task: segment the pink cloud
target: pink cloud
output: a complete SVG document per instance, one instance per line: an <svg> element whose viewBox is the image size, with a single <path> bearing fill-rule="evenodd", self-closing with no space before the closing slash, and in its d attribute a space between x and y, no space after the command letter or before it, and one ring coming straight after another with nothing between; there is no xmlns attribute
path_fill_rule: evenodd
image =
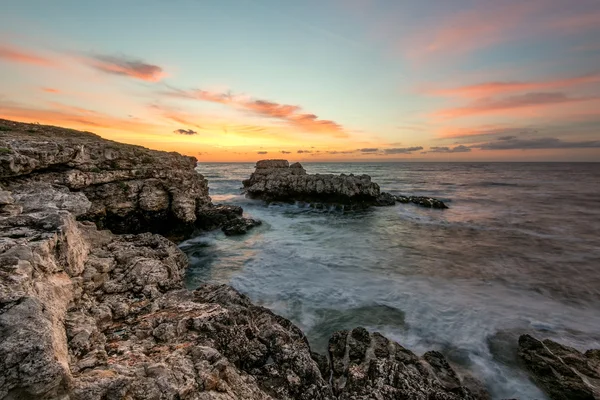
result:
<svg viewBox="0 0 600 400"><path fill-rule="evenodd" d="M425 92L429 94L444 96L475 97L485 97L507 92L528 91L536 91L562 87L568 87L590 83L600 82L600 73L595 73L575 77L560 79L527 82L519 81L507 81L485 82L472 85L468 85L445 89L426 90Z"/></svg>
<svg viewBox="0 0 600 400"><path fill-rule="evenodd" d="M536 0L522 1L504 0L495 2L477 1L471 9L444 16L441 20L425 24L413 34L401 40L402 48L408 57L414 61L420 61L458 56L505 42L526 40L532 37L563 36L589 31L600 30L600 12L596 4L590 0L573 3L567 8L562 0Z"/></svg>
<svg viewBox="0 0 600 400"><path fill-rule="evenodd" d="M47 93L51 93L56 94L62 92L58 89L48 87L44 87L40 89Z"/></svg>
<svg viewBox="0 0 600 400"><path fill-rule="evenodd" d="M508 110L513 111L520 109L530 109L554 105L594 100L598 100L598 97L570 97L563 93L553 92L549 93L543 92L530 93L497 99L491 98L483 98L475 100L466 106L446 109L438 111L434 115L438 117L447 118L456 118L468 116L494 113Z"/></svg>
<svg viewBox="0 0 600 400"><path fill-rule="evenodd" d="M0 58L12 62L23 63L41 66L54 66L55 62L47 58L22 49L17 48L5 45L0 45Z"/></svg>
<svg viewBox="0 0 600 400"><path fill-rule="evenodd" d="M96 55L85 59L84 62L94 68L100 71L108 74L119 75L150 82L157 82L163 79L166 75L163 69L156 65L150 64L137 60L130 59L125 57L120 57L100 55Z"/></svg>

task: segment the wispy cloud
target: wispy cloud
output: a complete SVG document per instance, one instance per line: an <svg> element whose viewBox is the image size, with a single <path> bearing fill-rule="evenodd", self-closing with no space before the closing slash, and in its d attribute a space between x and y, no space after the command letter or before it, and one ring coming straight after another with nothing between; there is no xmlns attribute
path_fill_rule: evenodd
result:
<svg viewBox="0 0 600 400"><path fill-rule="evenodd" d="M595 31L600 31L600 12L595 0L581 0L566 7L563 0L535 0L525 1L505 0L496 2L484 1L474 2L468 10L463 9L453 14L448 14L432 23L425 24L413 34L400 41L410 59L419 61L460 56L504 43L527 40L533 37L557 37Z"/></svg>
<svg viewBox="0 0 600 400"><path fill-rule="evenodd" d="M55 94L60 93L60 90L58 89L48 87L45 87L41 88L41 90L47 93L53 93Z"/></svg>
<svg viewBox="0 0 600 400"><path fill-rule="evenodd" d="M109 74L117 75L150 82L157 82L163 79L166 75L164 71L161 67L128 57L120 56L94 55L84 59L85 63L99 71Z"/></svg>
<svg viewBox="0 0 600 400"><path fill-rule="evenodd" d="M197 135L198 133L198 132L191 129L178 129L174 131L174 133L184 135Z"/></svg>
<svg viewBox="0 0 600 400"><path fill-rule="evenodd" d="M486 82L470 85L448 88L425 90L425 93L434 95L447 96L470 97L487 97L502 93L524 91L536 91L562 87L568 87L585 84L600 82L600 72L573 77L558 79L551 79L547 80L526 82L527 81L504 81Z"/></svg>
<svg viewBox="0 0 600 400"><path fill-rule="evenodd" d="M451 108L442 110L435 113L436 116L444 118L455 118L473 115L486 114L501 111L552 105L559 104L597 100L597 97L570 97L564 93L556 92L547 93L545 92L530 93L502 98L486 98L478 99L462 107Z"/></svg>
<svg viewBox="0 0 600 400"><path fill-rule="evenodd" d="M280 153L285 154L291 154L291 152L289 151L281 150Z"/></svg>
<svg viewBox="0 0 600 400"><path fill-rule="evenodd" d="M523 150L538 149L570 149L593 148L600 148L600 141L566 141L556 138L543 138L521 139L514 137L509 137L507 138L499 138L498 140L471 146L472 147L484 150L514 150L519 149Z"/></svg>
<svg viewBox="0 0 600 400"><path fill-rule="evenodd" d="M357 150L358 152L367 153L372 153L377 152L380 150L377 148L362 148Z"/></svg>
<svg viewBox="0 0 600 400"><path fill-rule="evenodd" d="M257 154L262 155L268 154L268 152L266 151L258 151Z"/></svg>
<svg viewBox="0 0 600 400"><path fill-rule="evenodd" d="M300 154L308 154L313 152L310 150L297 150L297 153Z"/></svg>
<svg viewBox="0 0 600 400"><path fill-rule="evenodd" d="M49 66L55 66L56 64L53 60L37 54L28 50L22 49L16 47L5 45L0 45L0 60L3 60L11 62L22 63L48 67Z"/></svg>
<svg viewBox="0 0 600 400"><path fill-rule="evenodd" d="M331 135L335 137L348 137L347 133L339 123L329 120L319 119L317 115L303 112L302 107L295 105L284 104L265 100L258 99L245 95L235 95L230 92L223 93L206 91L198 89L187 91L171 88L171 90L162 93L168 96L198 100L222 104L240 110L246 111L258 116L280 120L285 122L289 125L300 130L312 133L322 133Z"/></svg>

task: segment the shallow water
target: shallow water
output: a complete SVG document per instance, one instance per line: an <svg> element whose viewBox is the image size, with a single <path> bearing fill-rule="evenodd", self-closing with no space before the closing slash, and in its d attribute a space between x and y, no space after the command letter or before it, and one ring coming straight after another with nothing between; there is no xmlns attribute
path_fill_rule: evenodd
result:
<svg viewBox="0 0 600 400"><path fill-rule="evenodd" d="M517 336L527 331L540 338L550 338L580 349L600 348L600 164L518 163L388 163L374 164L352 163L305 164L308 173L368 173L384 190L396 194L433 196L448 202L449 210L434 210L406 204L349 213L315 210L297 205L266 205L239 195L240 183L253 172L253 164L200 164L197 169L208 179L213 202L242 205L247 215L263 220L263 225L245 236L229 238L217 230L180 244L191 260L186 282L191 289L203 282L228 283L262 305L290 319L306 333L314 350L325 353L327 341L332 331L360 326L379 331L419 354L434 349L442 351L452 363L482 379L495 398L546 399L515 361Z"/></svg>

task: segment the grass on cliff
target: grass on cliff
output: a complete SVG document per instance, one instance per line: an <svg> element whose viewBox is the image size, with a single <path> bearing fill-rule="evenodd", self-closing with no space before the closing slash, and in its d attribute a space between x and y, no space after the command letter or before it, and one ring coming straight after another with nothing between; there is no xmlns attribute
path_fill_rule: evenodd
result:
<svg viewBox="0 0 600 400"><path fill-rule="evenodd" d="M12 152L12 150L8 148L2 147L0 147L0 155L9 154L13 153Z"/></svg>
<svg viewBox="0 0 600 400"><path fill-rule="evenodd" d="M7 127L9 126L0 125L0 131L10 131L13 129L9 127Z"/></svg>

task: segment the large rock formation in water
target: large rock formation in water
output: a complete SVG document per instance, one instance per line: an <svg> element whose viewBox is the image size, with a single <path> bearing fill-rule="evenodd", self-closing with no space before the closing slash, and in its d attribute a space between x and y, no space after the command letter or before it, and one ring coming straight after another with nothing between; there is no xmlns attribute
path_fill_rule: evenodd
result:
<svg viewBox="0 0 600 400"><path fill-rule="evenodd" d="M600 350L589 350L584 354L573 348L559 344L548 339L540 341L529 335L524 335L519 338L519 356L536 382L549 396L553 400L600 400Z"/></svg>
<svg viewBox="0 0 600 400"><path fill-rule="evenodd" d="M257 162L255 171L249 179L243 181L244 191L248 197L262 199L268 201L304 201L312 203L331 203L358 206L367 206L376 204L378 197L381 195L379 185L371 181L371 177L367 175L357 175L307 174L305 170L300 163L295 163L290 166L287 160L262 160Z"/></svg>
<svg viewBox="0 0 600 400"><path fill-rule="evenodd" d="M255 170L248 179L243 181L243 189L247 197L268 201L282 201L286 202L295 201L307 202L317 206L324 204L331 204L347 206L351 208L363 208L371 206L392 206L397 202L409 202L427 207L438 208L448 208L443 202L433 198L395 196L385 192L381 192L378 184L371 181L370 175L359 175L308 174L299 162L289 165L288 160L262 160L257 162Z"/></svg>
<svg viewBox="0 0 600 400"><path fill-rule="evenodd" d="M304 334L289 321L255 305L229 286L204 285L193 292L184 289L182 279L189 260L172 242L154 233L118 234L99 229L112 220L92 217L104 203L95 186L114 184L112 166L98 172L87 171L87 146L100 150L83 138L79 147L76 133L62 132L66 139L53 145L47 137L22 138L13 132L2 138L8 157L1 160L5 187L0 187L0 399L103 399L311 399L478 399L464 386L440 354L427 354L422 358L377 334L370 334L363 329L337 333L331 338L329 358L313 353ZM154 154L158 164L146 166L154 172L134 180L143 187L153 181L169 193L179 193L179 200L165 209L166 217L191 223L202 199L202 178L187 174L184 180L169 185L168 178L157 178L167 158L185 164L177 155ZM126 207L115 204L113 210L123 210L117 229L143 230L146 219L135 216L142 200L131 200ZM231 207L222 212L210 208L214 213L205 222L210 225L236 219L240 211ZM105 177L109 181L79 186L94 173ZM89 140L96 143L101 139L91 135ZM139 224L127 224L128 216ZM128 176L128 170L117 170Z"/></svg>
<svg viewBox="0 0 600 400"><path fill-rule="evenodd" d="M206 226L210 217L218 211L225 212L225 223L242 216L228 209L214 209L208 194L207 180L195 171L196 159L178 154L151 150L141 147L104 140L95 134L56 127L0 120L0 180L9 188L35 182L41 182L64 187L68 191L82 192L92 205L79 219L92 220L99 226L117 233L134 233L148 231L169 234L188 233L196 227L216 228L222 225Z"/></svg>

